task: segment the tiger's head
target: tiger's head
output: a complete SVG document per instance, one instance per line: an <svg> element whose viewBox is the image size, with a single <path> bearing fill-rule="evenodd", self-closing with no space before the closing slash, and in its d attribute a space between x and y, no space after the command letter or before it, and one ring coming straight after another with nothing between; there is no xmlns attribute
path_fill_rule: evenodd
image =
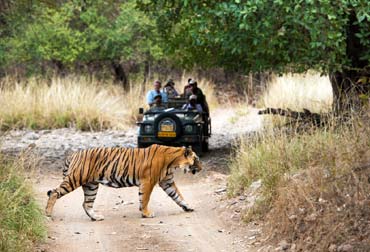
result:
<svg viewBox="0 0 370 252"><path fill-rule="evenodd" d="M201 171L202 170L202 166L199 158L196 154L192 149L190 145L189 147L183 147L184 149L184 156L187 161L187 165L184 166L184 173L189 172L190 172L193 174L194 174Z"/></svg>

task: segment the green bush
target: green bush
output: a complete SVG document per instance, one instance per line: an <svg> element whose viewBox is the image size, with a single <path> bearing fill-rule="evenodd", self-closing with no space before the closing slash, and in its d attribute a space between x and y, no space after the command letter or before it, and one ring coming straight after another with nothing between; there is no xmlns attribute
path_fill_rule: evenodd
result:
<svg viewBox="0 0 370 252"><path fill-rule="evenodd" d="M35 242L40 241L46 234L44 223L43 215L33 196L30 184L24 178L22 165L11 162L5 162L1 157L0 174L0 251L17 251L32 251Z"/></svg>

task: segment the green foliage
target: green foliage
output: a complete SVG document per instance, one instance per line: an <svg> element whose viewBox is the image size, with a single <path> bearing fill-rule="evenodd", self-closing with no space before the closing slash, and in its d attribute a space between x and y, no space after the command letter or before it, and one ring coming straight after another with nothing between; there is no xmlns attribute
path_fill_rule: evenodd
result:
<svg viewBox="0 0 370 252"><path fill-rule="evenodd" d="M179 55L185 65L221 66L239 70L258 72L262 70L271 70L279 72L289 71L302 72L308 69L317 69L321 71L338 70L351 67L351 61L346 51L347 47L347 29L352 25L358 25L360 28L356 35L367 53L363 55L363 60L369 61L369 40L370 2L363 0L342 0L338 1L318 0L293 1L279 0L270 1L266 0L205 1L187 0L168 1L164 0L152 1L138 0L140 8L150 13L156 20L162 36L169 43L168 51ZM349 23L349 17L350 13L355 13L357 18L355 23Z"/></svg>
<svg viewBox="0 0 370 252"><path fill-rule="evenodd" d="M122 62L133 60L138 63L147 60L156 60L162 57L161 49L155 41L154 24L147 16L137 9L134 1L99 1L63 1L59 4L52 5L41 2L30 4L30 12L27 18L21 18L17 20L9 13L4 17L7 21L4 29L8 31L3 36L5 43L0 43L0 66L5 64L9 66L21 63L37 63L50 62L63 67L73 67L76 63L87 64L94 62L116 60ZM17 8L14 12L21 13Z"/></svg>
<svg viewBox="0 0 370 252"><path fill-rule="evenodd" d="M23 169L20 164L10 163L1 160L0 175L0 251L32 251L33 243L41 239L46 235L43 218L43 215L33 196L28 183L26 182L22 173Z"/></svg>
<svg viewBox="0 0 370 252"><path fill-rule="evenodd" d="M311 68L322 72L333 71L341 71L356 68L363 68L369 65L370 51L370 2L365 0L338 0L334 1L322 0L252 0L217 1L209 0L200 1L194 0L131 0L39 1L22 0L20 1L6 1L10 7L0 11L0 67L10 67L22 64L32 69L47 63L52 63L60 68L80 66L100 62L111 63L112 61L140 65L145 62L158 62L164 59L189 68L199 65L206 68L216 66L246 72L274 71L280 73L288 71L303 72ZM348 46L353 43L352 49Z"/></svg>

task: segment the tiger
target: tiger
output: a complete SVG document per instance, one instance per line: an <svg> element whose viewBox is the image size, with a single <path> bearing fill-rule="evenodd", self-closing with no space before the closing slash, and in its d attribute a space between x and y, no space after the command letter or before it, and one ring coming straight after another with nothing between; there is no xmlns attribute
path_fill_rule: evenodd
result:
<svg viewBox="0 0 370 252"><path fill-rule="evenodd" d="M100 184L115 188L139 186L139 209L143 218L151 218L155 216L148 208L150 196L155 185L158 184L185 212L192 212L193 210L185 201L182 195L176 186L174 179L174 170L177 168L184 169L184 172L190 172L194 174L202 170L202 166L198 156L192 151L191 146L187 147L172 147L155 144L145 148L104 147L81 150L73 153L65 160L65 165L63 171L64 178L62 183L55 189L47 191L48 199L45 211L46 215L50 217L56 200L82 186L84 194L83 208L92 221L100 221L104 219L104 216L95 213L93 207L99 185Z"/></svg>

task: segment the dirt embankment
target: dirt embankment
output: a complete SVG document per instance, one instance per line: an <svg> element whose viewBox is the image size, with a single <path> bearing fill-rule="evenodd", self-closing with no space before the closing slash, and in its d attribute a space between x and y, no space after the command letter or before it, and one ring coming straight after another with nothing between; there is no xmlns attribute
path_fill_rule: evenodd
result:
<svg viewBox="0 0 370 252"><path fill-rule="evenodd" d="M262 123L254 111L240 118L231 110L219 110L212 114L213 134L210 143L210 152L203 157L204 171L198 175L184 174L179 170L175 176L175 180L186 201L196 210L191 213L185 213L157 186L153 192L149 205L156 215L154 219L141 219L138 207L138 188L128 188L116 189L100 186L95 206L96 211L105 216L105 220L100 222L91 222L82 208L83 194L81 188L58 200L55 206L52 219L47 221L49 231L46 243L39 246L41 251L179 251L256 251L259 244L260 228L257 224L250 223L248 227L240 221L240 206L248 204L254 198L242 197L231 200L226 200L227 160L229 156L231 143L236 136L240 134L248 133L259 128ZM20 131L10 132L2 137L2 151L12 154L18 153L22 150L31 147L40 158L40 169L34 181L34 185L40 205L44 206L47 200L46 193L49 189L55 188L62 180L61 170L65 152L82 148L100 146L136 146L136 129L125 132L113 131L85 133L69 129L38 131Z"/></svg>

